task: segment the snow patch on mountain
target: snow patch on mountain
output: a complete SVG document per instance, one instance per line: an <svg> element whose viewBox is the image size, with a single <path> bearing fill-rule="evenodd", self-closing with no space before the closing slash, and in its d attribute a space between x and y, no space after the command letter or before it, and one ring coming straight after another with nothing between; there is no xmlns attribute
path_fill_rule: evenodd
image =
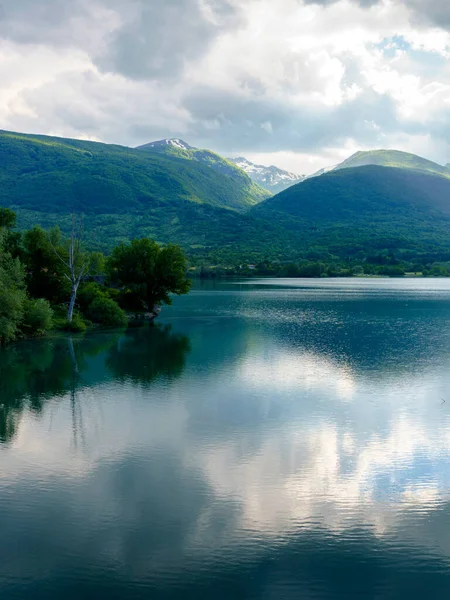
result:
<svg viewBox="0 0 450 600"><path fill-rule="evenodd" d="M257 183L273 193L278 193L304 180L304 176L289 172L272 165L268 167L266 166L254 164L244 157L239 157L228 159L244 171Z"/></svg>
<svg viewBox="0 0 450 600"><path fill-rule="evenodd" d="M144 147L155 148L167 146L171 146L183 150L188 150L192 148L189 144L178 138L173 138L171 139L166 139L155 141L145 145Z"/></svg>

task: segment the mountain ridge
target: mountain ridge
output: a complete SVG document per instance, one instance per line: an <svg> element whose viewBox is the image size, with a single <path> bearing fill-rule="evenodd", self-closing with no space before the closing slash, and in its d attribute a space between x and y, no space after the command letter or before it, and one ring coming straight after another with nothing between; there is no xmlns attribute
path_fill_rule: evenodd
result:
<svg viewBox="0 0 450 600"><path fill-rule="evenodd" d="M244 157L240 157L230 158L230 160L243 170L257 183L272 193L276 194L299 182L303 181L305 177L282 169L274 165L266 166L253 163Z"/></svg>
<svg viewBox="0 0 450 600"><path fill-rule="evenodd" d="M233 165L240 175L235 180L196 160L188 160L162 153L80 140L21 134L12 132L0 132L0 205L17 210L21 229L38 223L46 227L59 224L64 231L70 231L70 214L74 210L85 214L85 230L92 248L108 250L112 245L136 237L148 236L162 243L179 243L192 257L238 257L254 261L259 258L279 260L304 256L310 247L323 246L325 255L347 256L359 252L450 252L450 178L440 173L417 169L369 165L338 169L316 178L309 178L258 204L249 194L248 176ZM191 151L188 145L177 139L178 151ZM412 166L424 165L421 158L411 155Z"/></svg>
<svg viewBox="0 0 450 600"><path fill-rule="evenodd" d="M335 170L315 178L309 178L251 209L250 214L281 224L288 230L295 231L300 235L313 235L316 244L350 249L357 247L389 248L393 251L426 247L428 252L438 248L450 248L450 179L435 173L418 172L412 170L374 165Z"/></svg>
<svg viewBox="0 0 450 600"><path fill-rule="evenodd" d="M269 191L261 187L250 178L247 173L234 164L233 162L210 150L197 148L190 145L184 141L178 138L172 138L155 141L137 147L136 150L150 154L157 154L174 157L185 160L198 162L210 168L227 177L247 189L249 194L253 199L253 205L262 201L271 195Z"/></svg>
<svg viewBox="0 0 450 600"><path fill-rule="evenodd" d="M377 149L379 150L358 151L342 162L336 165L330 167L326 167L306 177L306 179L317 177L329 172L349 168L373 165L388 167L394 167L406 169L414 171L423 171L437 174L450 178L450 170L447 165L443 166L421 156L407 152L396 150Z"/></svg>

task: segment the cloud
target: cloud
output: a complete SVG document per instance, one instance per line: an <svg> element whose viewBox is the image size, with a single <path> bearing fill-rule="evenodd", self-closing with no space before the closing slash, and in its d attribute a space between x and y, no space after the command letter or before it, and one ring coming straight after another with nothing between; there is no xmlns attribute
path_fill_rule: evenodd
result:
<svg viewBox="0 0 450 600"><path fill-rule="evenodd" d="M124 22L107 38L105 52L94 61L101 69L122 74L127 77L141 79L163 79L176 76L181 72L187 62L201 57L207 50L209 46L220 33L239 23L237 12L228 0L216 0L209 2L186 0L164 0L164 2L135 2L130 17L124 18Z"/></svg>
<svg viewBox="0 0 450 600"><path fill-rule="evenodd" d="M411 20L418 25L424 25L424 21L428 24L432 24L442 28L448 28L450 25L450 13L447 0L400 0L403 4L411 10L412 14ZM362 8L370 8L376 6L389 5L389 0L348 0ZM323 6L328 6L343 1L341 0L304 0L305 4L313 4ZM418 19L420 16L420 22Z"/></svg>
<svg viewBox="0 0 450 600"><path fill-rule="evenodd" d="M272 161L289 153L299 154L298 168L290 162L289 169L305 171L339 160L341 149L391 146L401 139L404 146L428 135L428 157L447 163L450 89L450 71L446 64L450 50L450 34L445 30L447 12L443 2L347 0L312 2L308 0L170 0L163 3L152 0L41 0L3 0L0 18L0 73L3 85L0 94L0 116L2 128L88 138L133 145L168 136L183 137L192 144L206 146L227 154L264 154Z"/></svg>

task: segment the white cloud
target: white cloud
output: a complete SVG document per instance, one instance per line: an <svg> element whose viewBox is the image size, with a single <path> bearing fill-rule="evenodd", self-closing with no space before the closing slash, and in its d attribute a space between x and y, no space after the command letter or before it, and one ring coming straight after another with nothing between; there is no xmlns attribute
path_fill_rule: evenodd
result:
<svg viewBox="0 0 450 600"><path fill-rule="evenodd" d="M57 2L53 0L37 4L24 0L4 3L0 24L1 128L83 137L133 145L167 136L185 137L191 144L207 146L224 153L257 156L260 163L275 162L297 172L309 172L338 160L344 150L385 146L391 148L401 137L403 149L413 149L418 138L427 136L429 157L447 163L449 149L448 108L450 101L450 70L445 63L450 49L450 35L441 13L446 7L437 0L430 5L426 22L417 17L425 12L425 4L415 0L402 3L386 0L375 2L303 2L296 0L205 0L194 2L171 0L164 5L139 0Z"/></svg>

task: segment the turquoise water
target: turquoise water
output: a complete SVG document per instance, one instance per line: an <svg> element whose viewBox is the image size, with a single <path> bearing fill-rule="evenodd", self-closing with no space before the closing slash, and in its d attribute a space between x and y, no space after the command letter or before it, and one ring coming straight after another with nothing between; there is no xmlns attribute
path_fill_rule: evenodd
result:
<svg viewBox="0 0 450 600"><path fill-rule="evenodd" d="M139 598L184 599L413 599L450 597L450 286L449 280L271 280L201 285L166 309L158 327L20 343L0 351L0 597L11 599Z"/></svg>

